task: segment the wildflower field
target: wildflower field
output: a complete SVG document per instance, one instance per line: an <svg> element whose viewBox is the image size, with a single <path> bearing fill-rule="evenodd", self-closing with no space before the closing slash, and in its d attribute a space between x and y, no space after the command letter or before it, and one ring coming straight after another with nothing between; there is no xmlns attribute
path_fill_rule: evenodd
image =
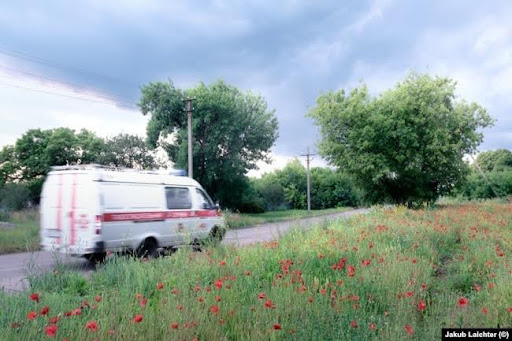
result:
<svg viewBox="0 0 512 341"><path fill-rule="evenodd" d="M53 273L31 278L31 291L12 294L0 292L0 339L7 340L201 340L440 340L442 327L512 327L512 204L490 202L449 206L431 210L383 209L345 221L321 225L306 232L295 230L277 241L239 248L224 246L211 247L200 253L182 249L171 256L145 261L113 257L86 280L79 274L58 268Z"/></svg>

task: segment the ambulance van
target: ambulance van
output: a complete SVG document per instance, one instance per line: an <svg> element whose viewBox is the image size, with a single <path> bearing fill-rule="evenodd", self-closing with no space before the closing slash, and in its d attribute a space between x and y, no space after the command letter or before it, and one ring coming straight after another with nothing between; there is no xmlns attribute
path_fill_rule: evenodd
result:
<svg viewBox="0 0 512 341"><path fill-rule="evenodd" d="M78 256L83 256L92 261L102 261L108 252L133 252L140 256L148 255L153 256L163 249L192 244L197 244L207 239L221 240L226 230L226 224L218 209L211 199L198 182L188 177L153 171L141 171L111 168L95 165L53 166L43 186L40 209L40 233L42 249Z"/></svg>

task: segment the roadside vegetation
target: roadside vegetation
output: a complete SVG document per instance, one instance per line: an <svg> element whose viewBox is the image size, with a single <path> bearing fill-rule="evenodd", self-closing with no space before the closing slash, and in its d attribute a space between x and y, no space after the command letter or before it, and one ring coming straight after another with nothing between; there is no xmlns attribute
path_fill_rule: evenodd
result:
<svg viewBox="0 0 512 341"><path fill-rule="evenodd" d="M146 261L112 257L86 280L79 274L59 266L51 273L29 278L31 290L12 294L0 292L0 332L4 340L64 339L77 340L195 340L431 340L440 338L442 327L512 327L512 289L510 285L512 237L512 203L495 201L444 206L438 209L409 210L403 207L376 210L349 220L325 223L309 231L294 230L279 240L245 247L217 246L198 252L183 249L170 256Z"/></svg>
<svg viewBox="0 0 512 341"><path fill-rule="evenodd" d="M351 208L346 207L342 207L338 208L333 208L329 209L306 211L308 210L294 210L272 211L254 214L234 213L227 211L224 214L229 227L230 229L242 228L267 223L271 223L290 220L294 220L311 217L345 212Z"/></svg>
<svg viewBox="0 0 512 341"><path fill-rule="evenodd" d="M39 214L37 210L29 209L18 212L5 213L0 216L0 254L34 251L39 249Z"/></svg>

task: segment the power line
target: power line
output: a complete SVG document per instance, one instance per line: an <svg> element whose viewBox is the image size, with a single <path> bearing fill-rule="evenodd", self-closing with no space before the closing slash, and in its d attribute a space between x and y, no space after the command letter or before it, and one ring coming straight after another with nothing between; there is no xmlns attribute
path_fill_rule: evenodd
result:
<svg viewBox="0 0 512 341"><path fill-rule="evenodd" d="M30 88L0 81L0 84L26 90L53 95L67 98L72 99L85 101L112 105L115 103L104 101L96 100L88 98L79 97L63 94L37 89ZM126 105L126 103L116 102L130 108L135 108L134 106L130 105Z"/></svg>
<svg viewBox="0 0 512 341"><path fill-rule="evenodd" d="M74 84L72 83L64 82L58 79L44 76L22 70L15 69L7 67L0 65L0 68L8 71L26 75L36 78L40 80L44 80L61 84L66 85L70 87L74 87L78 88L86 86L84 85ZM96 94L93 96L100 98L110 101L117 102L126 106L135 106L134 104L127 102L120 101L117 99L112 97Z"/></svg>
<svg viewBox="0 0 512 341"><path fill-rule="evenodd" d="M129 82L117 79L113 77L95 72L84 69L74 67L69 65L57 63L52 61L30 55L20 51L11 50L4 47L0 46L0 53L13 57L23 59L35 63L41 64L60 69L71 71L73 72L91 76L98 78L102 78L111 82L117 83L124 86L129 87L138 87L139 85Z"/></svg>

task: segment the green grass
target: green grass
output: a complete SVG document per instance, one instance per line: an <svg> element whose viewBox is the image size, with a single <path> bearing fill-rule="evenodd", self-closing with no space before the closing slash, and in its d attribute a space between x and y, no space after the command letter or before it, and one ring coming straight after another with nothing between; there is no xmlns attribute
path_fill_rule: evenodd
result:
<svg viewBox="0 0 512 341"><path fill-rule="evenodd" d="M260 224L268 223L312 217L336 213L340 213L349 210L350 208L345 207L341 208L335 208L319 210L313 210L309 212L306 210L293 210L273 211L257 214L248 214L225 212L224 214L227 223L230 228L242 228Z"/></svg>
<svg viewBox="0 0 512 341"><path fill-rule="evenodd" d="M512 262L512 204L485 203L452 206L446 208L411 211L401 207L393 210L376 210L370 214L332 223L324 223L309 231L294 230L278 241L243 247L221 246L198 252L182 249L172 256L146 261L114 257L85 280L81 275L58 266L58 271L37 277L30 277L31 290L14 294L0 293L0 334L3 340L45 340L45 329L55 323L57 339L88 340L272 340L438 340L443 327L512 327L512 287L510 281ZM92 320L98 325L97 332L85 327ZM340 269L332 269L344 257L347 263ZM37 293L41 301L35 302L29 298L30 293ZM32 311L39 315L33 320L28 320L27 315ZM46 305L50 312L42 317L40 312ZM141 323L132 321L137 314L143 316Z"/></svg>
<svg viewBox="0 0 512 341"><path fill-rule="evenodd" d="M35 210L27 210L22 212L14 212L9 215L9 224L14 225L6 228L0 226L0 254L34 251L39 249L39 213Z"/></svg>

